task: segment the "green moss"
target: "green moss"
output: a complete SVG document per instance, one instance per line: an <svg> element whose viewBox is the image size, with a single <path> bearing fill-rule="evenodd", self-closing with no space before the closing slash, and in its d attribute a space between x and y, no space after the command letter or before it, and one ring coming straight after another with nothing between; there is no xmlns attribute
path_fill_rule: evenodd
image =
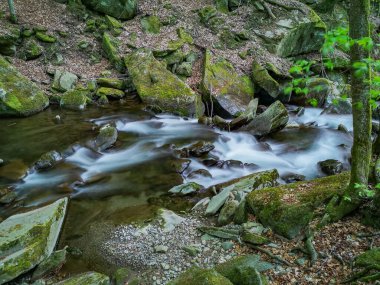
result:
<svg viewBox="0 0 380 285"><path fill-rule="evenodd" d="M161 26L162 25L160 19L156 16L146 16L148 17L143 17L141 20L141 25L144 32L148 33L157 34L160 32Z"/></svg>
<svg viewBox="0 0 380 285"><path fill-rule="evenodd" d="M261 66L258 62L254 61L253 60L252 67L252 72L254 83L260 87L273 98L277 98L280 92L280 86L278 82L274 79L272 77L265 68Z"/></svg>
<svg viewBox="0 0 380 285"><path fill-rule="evenodd" d="M117 39L112 36L108 33L105 32L103 35L102 46L105 53L107 57L114 66L119 72L124 73L125 71L125 65L123 61L121 56L119 54L119 43Z"/></svg>
<svg viewBox="0 0 380 285"><path fill-rule="evenodd" d="M240 33L234 32L228 29L224 29L221 33L220 35L220 39L222 47L225 47L229 49L237 49L245 45L245 44L248 39L246 33Z"/></svg>
<svg viewBox="0 0 380 285"><path fill-rule="evenodd" d="M120 99L124 97L125 95L124 91L117 89L106 87L101 87L97 90L96 95L99 97L105 96L109 98L118 99Z"/></svg>
<svg viewBox="0 0 380 285"><path fill-rule="evenodd" d="M6 55L8 56L12 56L15 54L16 50L16 44L18 41L21 35L19 27L16 25L5 24L0 26L0 54Z"/></svg>
<svg viewBox="0 0 380 285"><path fill-rule="evenodd" d="M187 116L188 115L192 116L202 113L203 111L200 105L201 101L195 93L183 82L176 76L166 69L165 65L155 59L151 51L147 49L140 49L126 56L125 63L132 78L134 86L135 86L140 97L146 104L157 105L164 110Z"/></svg>
<svg viewBox="0 0 380 285"><path fill-rule="evenodd" d="M299 182L255 191L248 195L247 200L250 207L264 225L269 226L276 232L288 238L294 238L305 229L314 216L314 212L317 208L322 206L331 199L334 195L342 193L348 184L349 176L348 172L343 174L321 178L305 182Z"/></svg>
<svg viewBox="0 0 380 285"><path fill-rule="evenodd" d="M45 33L46 32L38 31L35 35L37 39L43 42L48 43L54 43L58 40L53 36Z"/></svg>
<svg viewBox="0 0 380 285"><path fill-rule="evenodd" d="M58 285L79 285L77 284L86 285L109 285L110 281L109 277L100 273L94 272L88 272L77 275L76 275L70 278L57 283L55 284Z"/></svg>
<svg viewBox="0 0 380 285"><path fill-rule="evenodd" d="M99 78L95 80L97 81L96 82L99 86L103 87L116 88L114 89L124 90L126 87L126 82L123 80L116 78Z"/></svg>
<svg viewBox="0 0 380 285"><path fill-rule="evenodd" d="M226 278L220 274L216 271L212 269L204 269L193 267L182 274L177 278L166 284L169 285L234 285Z"/></svg>
<svg viewBox="0 0 380 285"><path fill-rule="evenodd" d="M26 60L32 60L38 58L43 52L43 47L40 45L34 40L28 40L25 44L23 52L23 55Z"/></svg>
<svg viewBox="0 0 380 285"><path fill-rule="evenodd" d="M64 108L76 110L82 110L86 107L87 103L87 95L89 95L89 91L85 90L73 89L75 90L70 90L64 93L61 98L60 102L60 106Z"/></svg>
<svg viewBox="0 0 380 285"><path fill-rule="evenodd" d="M193 44L194 41L192 36L182 27L181 27L177 29L177 34L180 39L189 44Z"/></svg>
<svg viewBox="0 0 380 285"><path fill-rule="evenodd" d="M378 247L367 251L356 257L355 261L355 265L361 267L366 267L372 265L376 265L380 266L380 248Z"/></svg>

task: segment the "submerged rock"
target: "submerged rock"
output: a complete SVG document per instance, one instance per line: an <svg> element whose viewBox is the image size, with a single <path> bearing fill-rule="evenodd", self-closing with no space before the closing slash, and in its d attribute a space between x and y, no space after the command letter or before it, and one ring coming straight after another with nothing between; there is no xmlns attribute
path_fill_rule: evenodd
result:
<svg viewBox="0 0 380 285"><path fill-rule="evenodd" d="M279 101L277 101L271 105L262 113L254 118L250 123L243 127L238 130L243 131L247 131L253 135L264 136L274 132L276 132L284 128L288 122L289 118L288 112L284 105Z"/></svg>
<svg viewBox="0 0 380 285"><path fill-rule="evenodd" d="M47 206L24 213L11 216L0 224L0 253L2 257L0 269L0 284L10 281L33 268L40 263L46 258L52 254L58 238L65 214L68 201L66 197Z"/></svg>
<svg viewBox="0 0 380 285"><path fill-rule="evenodd" d="M96 11L102 13L109 15L118 19L126 20L131 19L135 16L137 12L138 0L106 0L102 1L94 0L82 0L83 4L87 6L87 7Z"/></svg>
<svg viewBox="0 0 380 285"><path fill-rule="evenodd" d="M175 113L185 116L200 116L203 112L203 104L200 99L188 85L182 81L176 76L166 69L166 68L162 63L155 59L151 51L147 49L139 49L125 57L125 63L139 95L143 102L152 105L156 105L164 111Z"/></svg>
<svg viewBox="0 0 380 285"><path fill-rule="evenodd" d="M66 248L64 248L64 249L53 252L50 256L41 262L37 267L32 276L32 280L36 280L43 277L52 272L58 269L66 262Z"/></svg>
<svg viewBox="0 0 380 285"><path fill-rule="evenodd" d="M60 153L56 151L51 151L44 154L35 162L34 166L36 170L41 170L48 169L54 166L61 160L62 160L62 157Z"/></svg>
<svg viewBox="0 0 380 285"><path fill-rule="evenodd" d="M98 151L103 151L107 149L113 145L117 140L118 134L118 132L116 128L109 125L106 125L101 128L97 137L95 140L95 145Z"/></svg>
<svg viewBox="0 0 380 285"><path fill-rule="evenodd" d="M205 55L203 76L201 84L201 88L203 95L203 99L207 104L210 112L212 108L214 113L224 118L232 117L240 112L243 112L253 98L254 92L254 87L250 77L245 75L240 76L230 62L222 58L214 59L210 51L206 51Z"/></svg>
<svg viewBox="0 0 380 285"><path fill-rule="evenodd" d="M49 101L47 97L36 85L23 75L4 58L0 56L0 117L9 116L28 116L40 112L49 105Z"/></svg>
<svg viewBox="0 0 380 285"><path fill-rule="evenodd" d="M117 89L106 87L101 87L97 90L96 95L99 97L105 96L110 99L121 99L126 96L125 95L124 91Z"/></svg>
<svg viewBox="0 0 380 285"><path fill-rule="evenodd" d="M81 284L85 285L109 285L110 283L110 278L107 276L103 274L95 272L87 272L85 273L79 274L64 280L60 282L56 283L56 285L77 285Z"/></svg>

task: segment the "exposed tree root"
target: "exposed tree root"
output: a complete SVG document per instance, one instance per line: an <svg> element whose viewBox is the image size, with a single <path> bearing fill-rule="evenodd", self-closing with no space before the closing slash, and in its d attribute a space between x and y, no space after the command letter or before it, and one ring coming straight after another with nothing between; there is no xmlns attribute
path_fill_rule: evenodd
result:
<svg viewBox="0 0 380 285"><path fill-rule="evenodd" d="M373 233L368 233L358 234L357 237L363 238L367 237L371 237L380 236L380 232L375 232Z"/></svg>
<svg viewBox="0 0 380 285"><path fill-rule="evenodd" d="M306 237L305 246L309 254L310 258L310 266L313 266L317 260L318 258L318 253L315 249L314 244L313 246L314 233L309 230L308 230L306 234Z"/></svg>
<svg viewBox="0 0 380 285"><path fill-rule="evenodd" d="M281 257L273 254L273 253L268 250L258 246L246 243L246 245L263 253L264 253L273 259L274 259L290 267L291 267L295 266L289 262L285 260Z"/></svg>

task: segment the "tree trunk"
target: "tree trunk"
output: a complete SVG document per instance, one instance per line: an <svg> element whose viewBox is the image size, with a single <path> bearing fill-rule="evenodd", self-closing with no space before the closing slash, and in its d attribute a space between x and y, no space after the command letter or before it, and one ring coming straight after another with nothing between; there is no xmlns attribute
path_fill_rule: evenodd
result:
<svg viewBox="0 0 380 285"><path fill-rule="evenodd" d="M10 18L13 23L17 23L17 19L14 5L14 1L12 0L8 0L8 4L10 11Z"/></svg>
<svg viewBox="0 0 380 285"><path fill-rule="evenodd" d="M371 157L371 116L370 93L370 86L371 72L369 67L368 72L360 76L356 75L353 66L354 62L361 62L370 56L370 52L357 44L354 44L351 48L351 88L353 112L353 123L354 135L352 151L352 155L351 176L350 183L343 198L332 201L327 209L327 213L330 221L336 221L355 210L360 205L361 201L359 193L362 189L359 187L355 187L355 185L361 185L367 188ZM351 0L349 12L349 25L350 37L354 40L358 40L370 36L369 27L370 5L370 0Z"/></svg>

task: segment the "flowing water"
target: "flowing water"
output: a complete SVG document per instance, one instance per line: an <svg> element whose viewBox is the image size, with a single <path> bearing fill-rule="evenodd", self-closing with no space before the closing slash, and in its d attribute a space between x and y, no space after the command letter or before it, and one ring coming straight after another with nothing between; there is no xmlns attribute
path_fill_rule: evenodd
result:
<svg viewBox="0 0 380 285"><path fill-rule="evenodd" d="M0 187L12 185L17 193L17 200L10 205L0 209L0 215L4 218L16 212L40 205L68 195L72 198L61 244L68 243L85 235L93 222L104 220L115 224L132 221L138 217L148 218L154 210L152 205L148 205L148 199L166 193L172 186L191 181L208 186L262 170L276 168L282 177L290 173L303 175L307 178L322 176L317 166L318 160L335 159L342 161L347 167L352 141L351 135L337 130L338 124L344 124L351 132L352 128L352 120L350 115L321 115L322 109L308 108L303 116L297 117L290 106L291 121L298 122L300 128L288 128L270 136L259 140L247 133L222 131L198 124L196 120L167 115L156 115L137 109L118 106L112 106L103 108L92 108L82 113L52 108L32 117L19 119L3 119L0 128L0 158L6 162L0 169ZM185 171L181 168L187 161L178 157L178 150L199 141L205 141L213 143L215 147L207 157L217 160L236 162L217 167L207 167L200 158L190 158L191 163ZM118 143L112 148L103 152L97 152L86 146L88 141L96 136L98 127L108 123L115 125L119 132ZM66 157L61 163L48 171L36 172L29 166L44 153L52 150L60 151ZM193 170L207 169L213 178L197 175L189 175Z"/></svg>

